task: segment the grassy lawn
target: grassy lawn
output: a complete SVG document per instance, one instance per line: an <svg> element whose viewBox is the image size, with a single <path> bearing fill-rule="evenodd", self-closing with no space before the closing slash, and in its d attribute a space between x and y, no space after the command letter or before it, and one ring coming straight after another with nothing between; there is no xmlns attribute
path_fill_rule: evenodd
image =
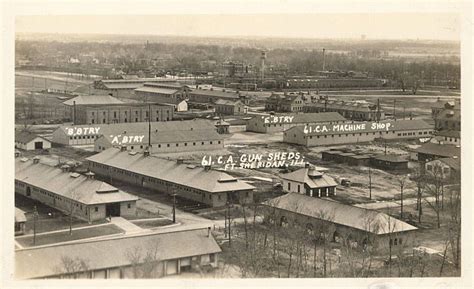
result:
<svg viewBox="0 0 474 289"><path fill-rule="evenodd" d="M69 233L69 231L45 234L36 236L36 245L44 245L83 239L114 234L125 232L118 227L112 224L97 227L89 228L74 229L71 236ZM28 247L33 246L33 236L29 236L23 237L16 238L16 241L24 247Z"/></svg>
<svg viewBox="0 0 474 289"><path fill-rule="evenodd" d="M136 225L144 229L146 229L164 226L173 224L172 220L166 219L161 219L157 220L143 221L136 222L138 221L132 222Z"/></svg>

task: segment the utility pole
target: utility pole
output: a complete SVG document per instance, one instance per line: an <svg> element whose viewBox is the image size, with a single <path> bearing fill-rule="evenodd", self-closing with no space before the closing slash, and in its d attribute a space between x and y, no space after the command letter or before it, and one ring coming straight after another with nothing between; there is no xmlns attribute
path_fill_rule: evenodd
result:
<svg viewBox="0 0 474 289"><path fill-rule="evenodd" d="M228 220L228 237L229 247L231 247L231 225L230 208L230 203L227 203L227 206L228 214L227 214L229 219Z"/></svg>
<svg viewBox="0 0 474 289"><path fill-rule="evenodd" d="M34 206L33 217L33 245L35 245L36 241L36 225L38 213L37 208L38 207Z"/></svg>
<svg viewBox="0 0 474 289"><path fill-rule="evenodd" d="M371 173L371 169L369 166L369 198L371 201L372 197L372 180Z"/></svg>
<svg viewBox="0 0 474 289"><path fill-rule="evenodd" d="M173 193L173 207L172 211L173 215L173 223L176 223L176 193Z"/></svg>
<svg viewBox="0 0 474 289"><path fill-rule="evenodd" d="M403 106L403 120L405 120L405 112L406 108L407 107Z"/></svg>

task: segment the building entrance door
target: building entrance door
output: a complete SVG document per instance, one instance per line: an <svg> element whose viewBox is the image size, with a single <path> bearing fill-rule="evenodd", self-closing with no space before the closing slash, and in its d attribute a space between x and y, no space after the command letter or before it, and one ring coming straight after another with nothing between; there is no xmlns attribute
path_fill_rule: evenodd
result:
<svg viewBox="0 0 474 289"><path fill-rule="evenodd" d="M43 149L43 142L39 141L41 142L36 142L34 143L35 147L35 149Z"/></svg>
<svg viewBox="0 0 474 289"><path fill-rule="evenodd" d="M110 204L106 204L106 217L111 216L113 217L120 216L120 203L112 203Z"/></svg>

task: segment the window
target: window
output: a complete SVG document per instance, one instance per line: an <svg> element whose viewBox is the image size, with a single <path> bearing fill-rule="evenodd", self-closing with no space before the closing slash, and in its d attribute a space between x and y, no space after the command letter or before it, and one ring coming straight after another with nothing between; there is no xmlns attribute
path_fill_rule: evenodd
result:
<svg viewBox="0 0 474 289"><path fill-rule="evenodd" d="M202 145L204 145L204 142L202 142Z"/></svg>
<svg viewBox="0 0 474 289"><path fill-rule="evenodd" d="M131 204L129 202L127 205L128 210L129 209L131 208Z"/></svg>
<svg viewBox="0 0 474 289"><path fill-rule="evenodd" d="M176 143L176 147L180 146L178 145L180 144Z"/></svg>
<svg viewBox="0 0 474 289"><path fill-rule="evenodd" d="M167 147L170 147L170 144L167 144Z"/></svg>
<svg viewBox="0 0 474 289"><path fill-rule="evenodd" d="M211 140L210 142L211 146L213 142Z"/></svg>
<svg viewBox="0 0 474 289"><path fill-rule="evenodd" d="M95 212L98 212L98 208L97 205L94 209Z"/></svg>

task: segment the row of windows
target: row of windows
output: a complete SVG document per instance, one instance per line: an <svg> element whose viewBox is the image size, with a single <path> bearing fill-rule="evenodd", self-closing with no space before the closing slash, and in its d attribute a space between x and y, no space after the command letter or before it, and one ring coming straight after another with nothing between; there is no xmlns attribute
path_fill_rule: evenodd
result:
<svg viewBox="0 0 474 289"><path fill-rule="evenodd" d="M410 132L406 133L398 133L397 136L414 136L417 134L414 132ZM430 131L425 131L423 132L419 132L418 135L426 135L429 133L433 133ZM338 137L348 136L351 134L347 133L345 134L338 134ZM322 137L327 138L328 136L329 135L326 135L322 136L316 136L317 139L322 138ZM357 135L361 136L364 134L362 133L360 133ZM314 136L309 136L309 139L312 139L313 137ZM376 136L376 132L375 132L371 134ZM387 132L386 130L385 134L389 134L388 130ZM356 136L357 134L354 134L353 132L352 136ZM294 138L296 138L296 134L293 134ZM336 135L331 135L332 138L336 137L334 136ZM392 134L395 134L395 131L392 131ZM383 132L379 132L379 133L381 136ZM366 136L370 135L368 134L370 133L366 133Z"/></svg>
<svg viewBox="0 0 474 289"><path fill-rule="evenodd" d="M117 117L117 111L113 111L114 118L115 117ZM139 112L137 109L135 112L135 115L139 116ZM166 113L169 117L170 112L169 110L166 110ZM128 111L124 111L124 115L126 116L128 115ZM95 112L93 110L91 113L92 116L95 116ZM107 111L103 111L103 116L106 116ZM160 112L159 109L158 111L157 109L156 114L158 114L159 116ZM147 117L148 115L148 110L145 111L146 115Z"/></svg>
<svg viewBox="0 0 474 289"><path fill-rule="evenodd" d="M172 145L170 144L166 144L166 147L170 147ZM184 146L188 146L188 143L186 142L185 141ZM158 148L160 148L163 146L160 144L158 144ZM209 141L209 144L212 145L213 143L213 141ZM205 144L204 140L202 143L201 141L201 145L205 145ZM192 145L195 146L196 146L196 142L193 142ZM179 147L179 143L176 143L175 146L178 147ZM218 144L221 144L221 141L217 141ZM132 148L133 150L133 147Z"/></svg>
<svg viewBox="0 0 474 289"><path fill-rule="evenodd" d="M71 140L75 139L73 140L80 139L98 139L99 137L98 135L94 136L89 135L86 135L82 136L70 136L69 139Z"/></svg>

